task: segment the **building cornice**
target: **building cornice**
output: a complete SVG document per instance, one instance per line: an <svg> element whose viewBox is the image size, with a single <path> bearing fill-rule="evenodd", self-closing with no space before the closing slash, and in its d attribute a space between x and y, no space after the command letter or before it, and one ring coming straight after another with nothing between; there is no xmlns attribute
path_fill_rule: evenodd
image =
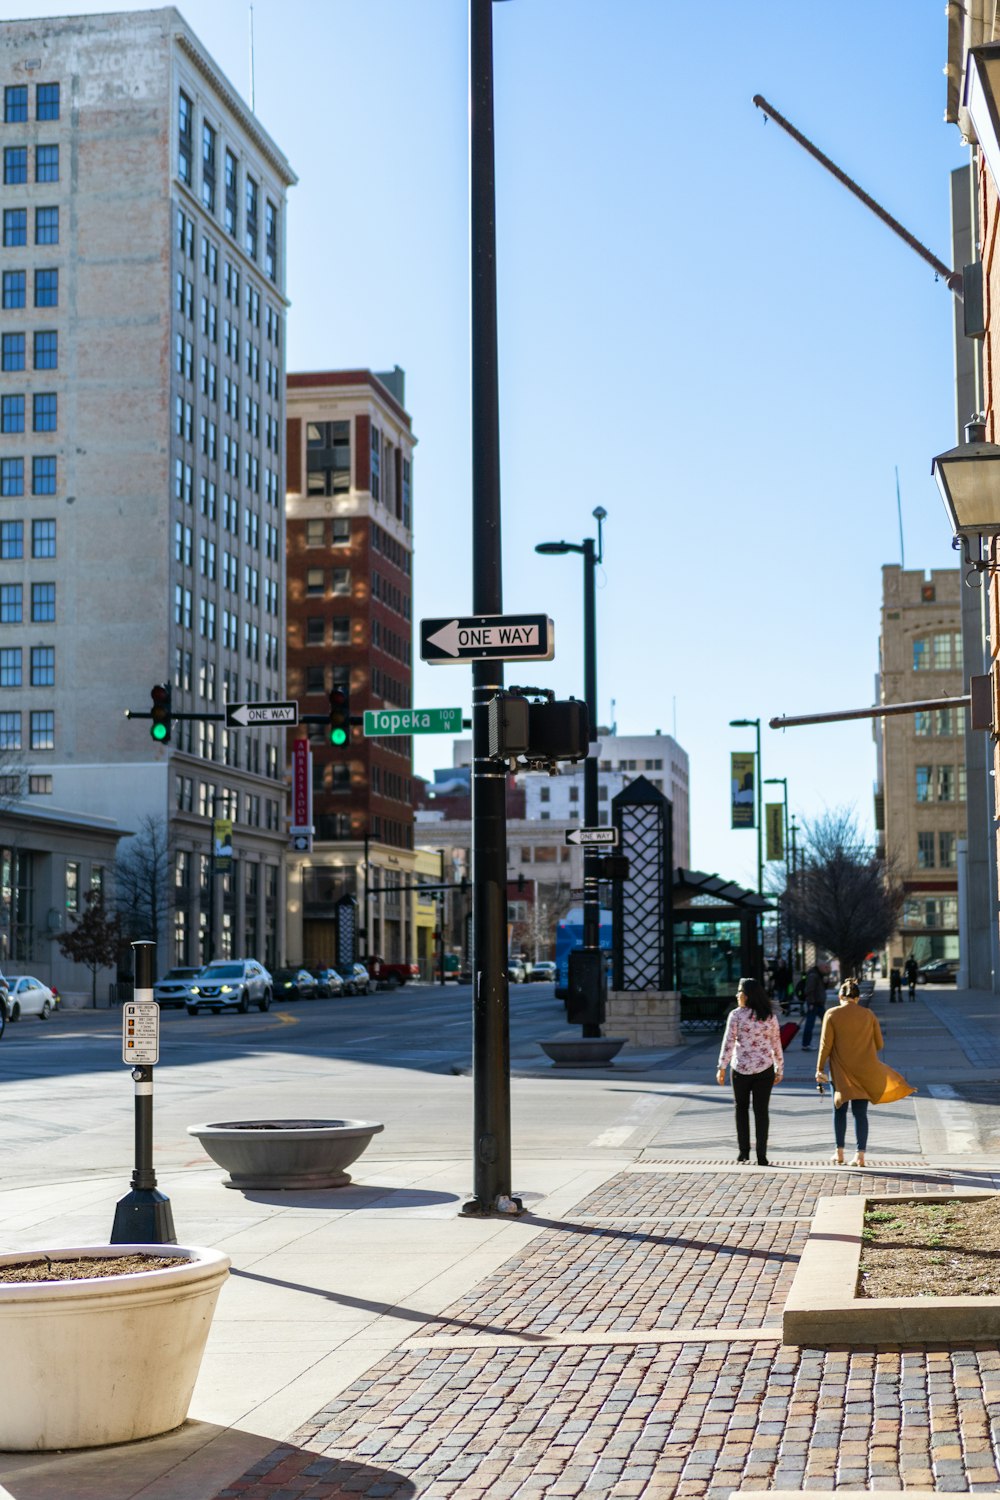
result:
<svg viewBox="0 0 1000 1500"><path fill-rule="evenodd" d="M201 48L183 20L178 16L180 23L174 33L179 47L214 91L222 98L244 131L285 188L296 185L299 180L287 160L270 137L260 126L224 75Z"/></svg>

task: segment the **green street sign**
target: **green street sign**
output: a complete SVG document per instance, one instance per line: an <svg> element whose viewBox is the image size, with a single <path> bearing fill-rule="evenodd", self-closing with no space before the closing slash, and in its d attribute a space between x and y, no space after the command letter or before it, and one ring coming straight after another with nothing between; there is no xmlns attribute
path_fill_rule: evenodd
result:
<svg viewBox="0 0 1000 1500"><path fill-rule="evenodd" d="M424 709L402 709L366 710L363 717L363 732L365 737L373 737L397 735L404 736L425 733L459 733L462 729L462 710L458 708Z"/></svg>

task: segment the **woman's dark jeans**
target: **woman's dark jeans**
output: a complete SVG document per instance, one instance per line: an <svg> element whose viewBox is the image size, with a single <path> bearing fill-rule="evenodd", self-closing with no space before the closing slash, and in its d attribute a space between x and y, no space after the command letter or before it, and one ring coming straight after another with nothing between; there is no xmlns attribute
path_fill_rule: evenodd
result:
<svg viewBox="0 0 1000 1500"><path fill-rule="evenodd" d="M868 1122L868 1099L856 1099L849 1101L854 1120L856 1147L859 1152L865 1152L867 1144L869 1127ZM840 1107L834 1106L833 1110L835 1143L839 1150L845 1147L848 1103L846 1100Z"/></svg>
<svg viewBox="0 0 1000 1500"><path fill-rule="evenodd" d="M731 1076L734 1096L736 1131L740 1158L750 1158L750 1135L749 1116L751 1100L753 1105L757 1160L762 1163L766 1160L769 1122L768 1106L775 1075L774 1065L761 1072L746 1075L732 1069Z"/></svg>

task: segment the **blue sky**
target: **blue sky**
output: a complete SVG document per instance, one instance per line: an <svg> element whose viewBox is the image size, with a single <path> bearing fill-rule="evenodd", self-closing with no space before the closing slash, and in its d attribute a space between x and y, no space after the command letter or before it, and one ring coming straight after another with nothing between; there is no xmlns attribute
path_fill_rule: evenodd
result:
<svg viewBox="0 0 1000 1500"><path fill-rule="evenodd" d="M501 411L505 610L549 612L556 624L556 659L530 675L562 695L582 693L580 563L534 555L535 541L588 536L594 505L608 510L599 603L601 715L627 734L673 729L691 757L692 864L753 883L756 839L728 829L728 751L752 746L728 719L864 705L873 699L882 563L899 562L894 467L899 466L908 566L952 567L948 527L929 474L932 455L956 442L950 296L928 268L750 104L759 91L945 260L949 260L949 172L969 155L943 118L946 33L941 0L877 0L855 16L793 0L692 6L679 0L515 0L495 7ZM255 0L256 110L300 176L289 206L289 369L402 365L415 429L415 619L471 609L466 20L465 0ZM870 824L875 752L865 723L764 734L764 775L788 776L792 809L802 817L848 803ZM248 7L240 0L203 0L180 8L239 90L248 92ZM469 705L469 670L417 666L415 705ZM84 12L94 6L7 0L7 16ZM450 742L429 738L418 744L418 771L450 762Z"/></svg>

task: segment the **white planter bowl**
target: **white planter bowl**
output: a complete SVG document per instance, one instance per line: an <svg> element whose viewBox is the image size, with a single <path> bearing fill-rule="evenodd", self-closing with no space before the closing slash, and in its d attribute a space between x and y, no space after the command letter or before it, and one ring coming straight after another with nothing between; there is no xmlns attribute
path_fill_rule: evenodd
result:
<svg viewBox="0 0 1000 1500"><path fill-rule="evenodd" d="M99 1278L52 1282L0 1283L0 1346L6 1376L0 1410L0 1450L21 1452L98 1447L157 1435L178 1427L186 1418L220 1288L229 1273L230 1259L217 1250L169 1245L117 1244L14 1252L0 1255L0 1266L47 1256L52 1260L143 1254L179 1258L176 1266Z"/></svg>

